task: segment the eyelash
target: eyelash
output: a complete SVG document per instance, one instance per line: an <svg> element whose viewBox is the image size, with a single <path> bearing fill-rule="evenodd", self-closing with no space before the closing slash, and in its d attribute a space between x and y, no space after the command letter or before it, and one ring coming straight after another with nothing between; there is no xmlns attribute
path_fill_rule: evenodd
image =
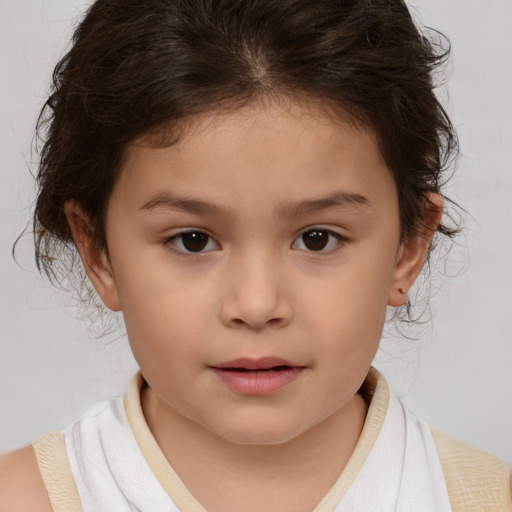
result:
<svg viewBox="0 0 512 512"><path fill-rule="evenodd" d="M292 245L293 248L299 242L305 245L304 241L304 237L306 234L321 233L328 236L328 240L326 245L332 244L333 238L335 241L335 246L326 250L322 247L320 250L304 249L299 249L313 254L317 253L324 254L329 254L334 252L338 250L342 244L346 241L346 238L336 232L329 229L317 226L309 227L302 231L301 232Z"/></svg>
<svg viewBox="0 0 512 512"><path fill-rule="evenodd" d="M195 256L207 254L215 250L210 248L209 250L205 251L201 249L200 251L191 251L186 249L183 244L183 237L186 235L191 234L189 235L195 234L203 236L207 238L205 246L206 247L213 241L217 247L220 247L218 243L207 232L197 229L188 229L180 232L164 240L163 243L165 246L170 248L177 253L181 255L188 256ZM177 247L178 242L183 248Z"/></svg>
<svg viewBox="0 0 512 512"><path fill-rule="evenodd" d="M301 242L305 249L300 248L299 250L314 254L317 253L332 253L339 249L342 244L347 239L338 233L326 228L314 226L302 230L298 236L294 240L291 247L297 249L296 245ZM191 229L182 231L164 240L163 245L169 247L178 254L186 256L195 256L204 255L214 251L216 248L204 250L212 241L218 249L220 246L211 235L204 231L197 229ZM329 237L326 246L332 243L334 238L336 241L335 246L325 250L323 247L318 250L308 249L304 241L304 235L314 233L320 233ZM207 238L205 245L198 251L192 251L187 249L183 244L183 237L189 234L196 234ZM177 247L178 242L183 248Z"/></svg>

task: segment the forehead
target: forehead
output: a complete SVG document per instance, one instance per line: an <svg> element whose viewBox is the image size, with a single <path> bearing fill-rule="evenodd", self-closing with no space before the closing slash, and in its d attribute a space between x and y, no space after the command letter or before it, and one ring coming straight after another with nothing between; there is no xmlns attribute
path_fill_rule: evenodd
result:
<svg viewBox="0 0 512 512"><path fill-rule="evenodd" d="M306 198L324 197L336 191L368 198L373 205L384 199L396 202L396 193L392 177L381 157L375 137L370 130L340 118L336 119L315 105L289 101L285 102L258 102L233 111L220 111L202 115L188 121L176 142L166 147L157 147L148 139L140 141L127 149L119 182L114 189L123 189L125 198L131 197L141 208L159 194L173 193L182 196L202 197L231 209L241 209L260 206L269 209Z"/></svg>

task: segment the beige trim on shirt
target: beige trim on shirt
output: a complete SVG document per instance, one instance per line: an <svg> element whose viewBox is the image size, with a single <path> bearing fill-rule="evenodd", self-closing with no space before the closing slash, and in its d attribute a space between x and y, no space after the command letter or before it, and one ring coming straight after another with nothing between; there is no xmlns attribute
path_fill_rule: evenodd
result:
<svg viewBox="0 0 512 512"><path fill-rule="evenodd" d="M460 441L449 437L431 428L440 459L448 490L451 505L454 512L512 512L512 501L510 489L510 478L508 469L502 461L487 453Z"/></svg>
<svg viewBox="0 0 512 512"><path fill-rule="evenodd" d="M432 429L432 433L439 453L453 512L512 512L509 477L508 469L499 459L459 441L450 438ZM141 406L140 391L145 381L139 372L129 385L124 398L124 404L131 429L148 464L165 491L182 512L207 512L189 491L166 459L147 425ZM376 370L371 369L361 391L369 406L367 416L356 448L338 480L312 512L333 512L355 479L372 448L383 424L389 401L389 389L383 377ZM39 438L33 444L43 479L48 490L54 512L81 512L82 508L67 456L63 435L58 431Z"/></svg>
<svg viewBox="0 0 512 512"><path fill-rule="evenodd" d="M376 370L371 369L361 392L370 405L361 434L353 454L339 478L332 488L315 508L313 512L332 512L336 507L352 484L363 465L374 444L383 423L387 410L389 398L389 389L385 381ZM205 512L204 508L198 503L172 468L157 444L145 420L141 406L140 397L140 390L144 381L140 374L131 383L125 395L124 401L128 419L140 448L151 469L164 489L182 512Z"/></svg>
<svg viewBox="0 0 512 512"><path fill-rule="evenodd" d="M64 437L62 432L52 432L36 439L32 444L35 452L42 478L47 489L51 504L54 512L82 512L82 507L81 502L72 473L65 445Z"/></svg>
<svg viewBox="0 0 512 512"><path fill-rule="evenodd" d="M142 376L139 372L136 377L131 382L124 396L124 402L127 416L135 438L143 455L155 476L163 488L179 509L183 512L206 512L202 506L192 495L181 480L167 460L157 443L148 426L143 413L140 398L140 391L144 381Z"/></svg>
<svg viewBox="0 0 512 512"><path fill-rule="evenodd" d="M459 441L450 438L432 429L446 481L450 502L454 512L512 512L508 469L502 461L484 452ZM354 481L374 445L385 418L389 400L389 389L385 380L379 372L372 368L366 379L361 392L369 406L366 419L356 448L338 480L315 508L313 512L333 512ZM125 405L132 429L141 449L151 468L166 491L182 512L204 512L204 508L196 501L171 467L158 446L145 421L140 403L140 388L144 380L140 374L132 383L125 396Z"/></svg>
<svg viewBox="0 0 512 512"><path fill-rule="evenodd" d="M369 405L367 414L360 437L357 443L353 453L337 481L316 507L313 512L332 512L340 502L353 483L355 479L372 449L383 424L387 410L390 396L389 389L385 381L382 377L376 370L372 368L369 373L361 390L361 393Z"/></svg>

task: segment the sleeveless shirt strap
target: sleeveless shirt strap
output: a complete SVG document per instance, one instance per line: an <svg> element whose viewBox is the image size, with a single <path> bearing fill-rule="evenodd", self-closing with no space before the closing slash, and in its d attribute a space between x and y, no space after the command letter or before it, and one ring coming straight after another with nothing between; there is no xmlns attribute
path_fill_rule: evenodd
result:
<svg viewBox="0 0 512 512"><path fill-rule="evenodd" d="M451 438L431 428L432 433L440 459L447 486L449 497L453 512L512 512L512 501L510 487L510 477L507 467L503 462L491 455L460 441Z"/></svg>
<svg viewBox="0 0 512 512"><path fill-rule="evenodd" d="M51 504L53 508L54 512L82 512L82 506L70 467L64 439L62 432L53 432L37 438L32 444L35 451L42 478L47 489Z"/></svg>

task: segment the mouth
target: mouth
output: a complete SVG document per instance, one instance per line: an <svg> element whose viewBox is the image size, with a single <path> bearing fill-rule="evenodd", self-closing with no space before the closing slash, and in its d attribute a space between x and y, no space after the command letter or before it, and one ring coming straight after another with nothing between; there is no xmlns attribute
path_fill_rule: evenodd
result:
<svg viewBox="0 0 512 512"><path fill-rule="evenodd" d="M274 366L269 368L253 369L242 368L236 367L232 367L222 368L221 370L225 371L240 372L244 373L243 372L247 373L252 372L274 372L288 370L294 367L286 365L277 365L279 366Z"/></svg>
<svg viewBox="0 0 512 512"><path fill-rule="evenodd" d="M292 382L302 374L306 367L298 365L282 359L273 357L268 357L257 359L244 358L217 364L209 368L220 378L220 380L232 390L240 394L257 396L268 395L275 393Z"/></svg>

